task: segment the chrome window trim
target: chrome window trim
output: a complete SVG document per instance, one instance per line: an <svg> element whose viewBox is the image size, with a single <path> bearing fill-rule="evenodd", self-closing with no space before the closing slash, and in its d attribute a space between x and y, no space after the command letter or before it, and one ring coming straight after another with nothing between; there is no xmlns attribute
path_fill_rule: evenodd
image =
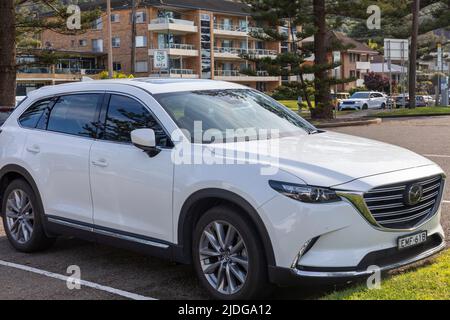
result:
<svg viewBox="0 0 450 320"><path fill-rule="evenodd" d="M64 96L83 94L104 94L107 92L103 90L97 90L87 91L79 91L69 92L58 94L53 94L45 96L40 97L34 100L23 110L21 112L18 117L16 117L17 126L24 130L27 130L43 132L61 135L69 137L73 137L83 139L94 141L99 140L94 138L61 132L53 131L45 129L33 128L26 127L22 126L19 120L22 115L31 107L38 102L45 100L58 98Z"/></svg>
<svg viewBox="0 0 450 320"><path fill-rule="evenodd" d="M126 93L115 91L105 91L105 94L123 96L134 100L144 107L161 127L167 136L174 146L174 144L172 140L171 135L168 134L168 130L166 128L160 120L151 109L150 107L138 98L132 95ZM134 145L130 142L124 142L108 140L102 138L100 139L95 139L98 141L107 142L125 145ZM104 106L106 108L105 112L105 116L108 113L109 109L109 102L111 101L108 101L107 105ZM157 146L158 148L165 149L172 149L175 147L167 147ZM145 90L143 91L147 93L148 94L159 104L150 93ZM165 112L164 108L163 109ZM102 108L103 109L103 105Z"/></svg>
<svg viewBox="0 0 450 320"><path fill-rule="evenodd" d="M47 130L36 128L30 128L22 126L19 120L22 115L32 106L36 103L40 101L57 98L64 96L72 95L85 94L113 94L125 96L129 98L133 99L140 103L144 108L148 110L164 131L172 143L174 145L175 145L173 141L166 128L160 120L154 113L148 105L143 102L138 98L132 95L123 92L117 91L101 90L95 89L91 91L87 90L77 91L70 91L59 94L51 94L43 96L31 101L31 103L25 108L21 112L16 118L17 126L24 130L33 130L50 133L90 140L93 141L99 141L118 144L127 145L132 145L132 143L114 141L81 136L72 134ZM137 89L141 89L146 93L165 111L159 104L150 92L139 87L130 85L132 87ZM160 147L158 148L170 150L175 147L169 147ZM104 106L103 107L103 102L100 110L100 114ZM27 99L25 99L21 102L23 102Z"/></svg>
<svg viewBox="0 0 450 320"><path fill-rule="evenodd" d="M119 239L128 241L161 248L165 249L169 248L169 244L159 243L154 241L143 239L129 235L122 234L97 228L94 226L88 226L74 222L72 222L51 217L47 217L48 222L49 222L66 226L73 228L98 234L113 237Z"/></svg>

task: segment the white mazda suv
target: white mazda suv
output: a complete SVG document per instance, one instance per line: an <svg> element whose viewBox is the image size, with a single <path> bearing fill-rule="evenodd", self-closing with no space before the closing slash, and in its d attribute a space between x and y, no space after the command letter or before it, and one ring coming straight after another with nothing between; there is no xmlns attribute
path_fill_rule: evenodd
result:
<svg viewBox="0 0 450 320"><path fill-rule="evenodd" d="M307 280L325 279L330 282L372 275L374 264L381 270L396 268L431 256L445 247L444 233L440 223L441 201L445 178L441 168L426 158L396 146L352 136L318 130L300 117L264 94L240 85L206 80L133 79L88 82L45 87L31 93L14 111L0 129L0 191L4 229L12 246L23 253L46 249L57 236L66 234L136 250L182 263L192 263L201 283L213 297L221 299L257 298L267 293L270 284L291 285Z"/></svg>

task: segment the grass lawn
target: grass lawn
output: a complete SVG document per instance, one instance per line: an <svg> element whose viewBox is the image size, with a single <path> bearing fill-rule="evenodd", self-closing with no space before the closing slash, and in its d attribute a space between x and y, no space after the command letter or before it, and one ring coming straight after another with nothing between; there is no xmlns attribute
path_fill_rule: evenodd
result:
<svg viewBox="0 0 450 320"><path fill-rule="evenodd" d="M333 293L322 298L328 300L423 300L450 300L450 249L440 254L432 264L394 276L382 280L381 289L368 290L366 286L361 285L356 287Z"/></svg>
<svg viewBox="0 0 450 320"><path fill-rule="evenodd" d="M450 115L450 107L417 107L419 108L411 109L397 109L390 111L384 111L373 114L373 116L379 117L400 116L407 116L428 115L432 115L437 114Z"/></svg>
<svg viewBox="0 0 450 320"><path fill-rule="evenodd" d="M297 101L295 100L279 100L277 101L284 105L290 109L295 112L298 112L298 108Z"/></svg>
<svg viewBox="0 0 450 320"><path fill-rule="evenodd" d="M278 102L279 102L287 107L293 111L297 113L298 113L298 108L297 101L295 100L278 100ZM303 108L302 111L302 117L307 118L307 119L310 118L310 113L308 109L307 108ZM348 111L339 111L337 112L337 116L341 115L345 115L356 111L350 111L346 110ZM312 103L312 104L314 108L314 100Z"/></svg>

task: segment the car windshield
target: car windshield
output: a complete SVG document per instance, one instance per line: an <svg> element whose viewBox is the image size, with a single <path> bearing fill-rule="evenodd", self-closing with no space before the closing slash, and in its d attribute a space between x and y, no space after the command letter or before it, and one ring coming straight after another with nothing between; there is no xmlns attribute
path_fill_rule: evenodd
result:
<svg viewBox="0 0 450 320"><path fill-rule="evenodd" d="M317 133L316 128L292 111L265 95L250 89L214 90L159 94L155 96L157 100L176 123L180 129L184 129L186 136L194 143L210 143L231 142L241 138L244 131L245 140L252 140L269 139L276 135L281 137L309 133L307 134ZM212 131L219 133L213 138L204 138L210 136ZM216 136L223 137L216 140Z"/></svg>
<svg viewBox="0 0 450 320"><path fill-rule="evenodd" d="M351 97L351 99L365 99L369 98L370 93L366 92L356 92L358 93L354 93Z"/></svg>

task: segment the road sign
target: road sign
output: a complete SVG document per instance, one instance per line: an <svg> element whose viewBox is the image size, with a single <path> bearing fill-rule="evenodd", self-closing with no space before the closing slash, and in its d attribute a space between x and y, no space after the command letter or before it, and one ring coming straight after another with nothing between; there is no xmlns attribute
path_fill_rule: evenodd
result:
<svg viewBox="0 0 450 320"><path fill-rule="evenodd" d="M442 62L443 58L442 45L440 44L438 44L437 51L437 66L439 71L442 71Z"/></svg>
<svg viewBox="0 0 450 320"><path fill-rule="evenodd" d="M409 40L407 39L385 39L384 42L384 54L387 59L396 60L405 60L405 61L409 59Z"/></svg>
<svg viewBox="0 0 450 320"><path fill-rule="evenodd" d="M157 69L166 69L169 67L168 54L166 50L155 50L154 53L154 68Z"/></svg>

